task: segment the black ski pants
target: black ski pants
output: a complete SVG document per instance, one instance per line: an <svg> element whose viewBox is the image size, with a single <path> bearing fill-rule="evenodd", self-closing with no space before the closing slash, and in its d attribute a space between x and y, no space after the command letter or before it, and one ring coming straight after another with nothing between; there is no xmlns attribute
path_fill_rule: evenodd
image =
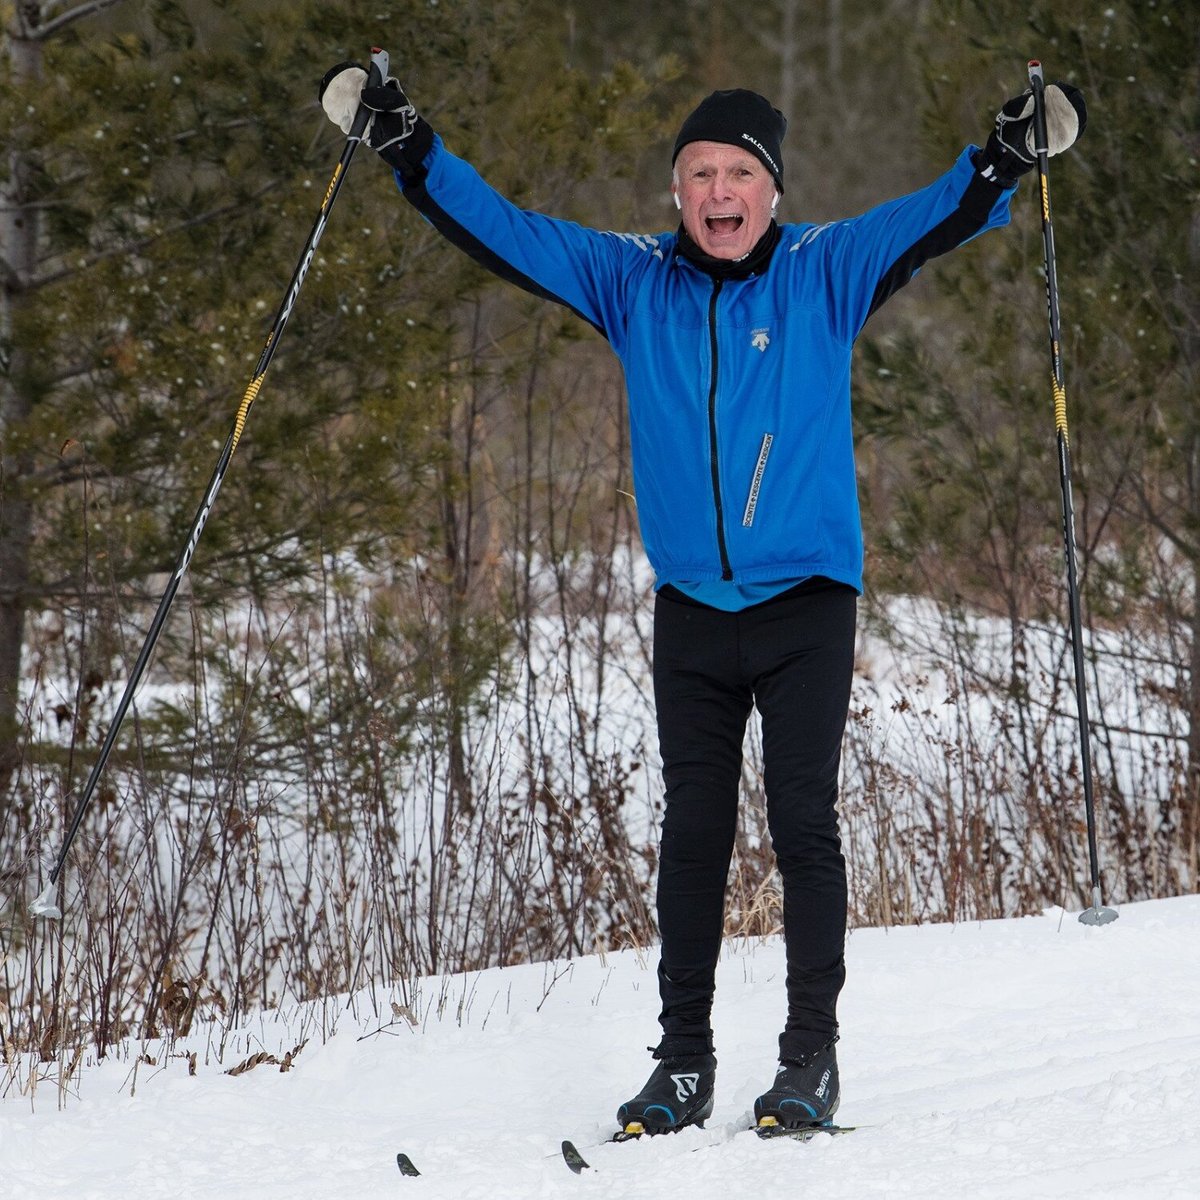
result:
<svg viewBox="0 0 1200 1200"><path fill-rule="evenodd" d="M738 612L725 612L694 602L668 585L656 597L653 675L666 798L656 900L662 947L659 975L663 1037L658 1055L695 1052L712 1047L711 1010L724 921L725 889L735 838L744 733L752 705L761 713L768 824L783 886L783 918L787 957L787 1019L780 1041L780 1058L800 1057L826 1043L837 1032L836 1001L843 984L847 896L836 809L839 763L852 681L857 595L852 587L815 576L769 601Z"/></svg>

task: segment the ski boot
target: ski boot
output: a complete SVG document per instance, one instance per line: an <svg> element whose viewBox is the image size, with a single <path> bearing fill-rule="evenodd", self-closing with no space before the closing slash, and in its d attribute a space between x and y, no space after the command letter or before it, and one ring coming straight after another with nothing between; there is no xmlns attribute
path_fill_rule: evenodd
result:
<svg viewBox="0 0 1200 1200"><path fill-rule="evenodd" d="M839 1082L834 1040L800 1059L781 1059L773 1086L755 1101L754 1110L757 1127L760 1131L778 1129L794 1130L831 1124L839 1103Z"/></svg>
<svg viewBox="0 0 1200 1200"><path fill-rule="evenodd" d="M653 1051L659 1063L639 1094L620 1106L616 1117L621 1129L613 1140L621 1141L646 1135L670 1133L691 1125L701 1126L712 1113L716 1063L715 1055L711 1052L667 1056Z"/></svg>

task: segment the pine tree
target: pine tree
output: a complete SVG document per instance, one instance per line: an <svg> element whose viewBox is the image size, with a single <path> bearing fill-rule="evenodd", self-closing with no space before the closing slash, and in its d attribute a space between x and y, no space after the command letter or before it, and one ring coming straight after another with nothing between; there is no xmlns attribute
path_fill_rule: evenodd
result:
<svg viewBox="0 0 1200 1200"><path fill-rule="evenodd" d="M2 226L4 372L0 485L0 724L6 773L16 762L20 659L29 611L75 614L39 636L73 637L60 659L72 664L78 717L132 660L164 573L172 567L342 144L316 104L316 81L332 61L364 57L368 41L398 39L393 62L436 127L517 200L584 217L577 182L624 158L655 113L638 111L646 85L627 68L594 79L569 67L522 5L396 3L367 17L357 4L156 0L151 4L19 5L4 32L3 130L10 149ZM332 219L204 535L179 603L198 611L224 597L311 593L324 554L335 549L367 569L437 550L450 556L443 577L460 598L446 604L494 645L495 605L463 609L472 548L453 524L479 518L470 465L452 444L464 427L450 415L471 385L481 349L496 373L528 358L521 327L497 349L493 331L476 329L482 345L465 350L459 329L495 284L418 222L399 198L391 175L363 150ZM540 345L551 355L571 323L556 315ZM478 672L452 656L446 677L465 688ZM164 636L159 662L168 662L176 633L188 642L187 622L176 620Z"/></svg>
<svg viewBox="0 0 1200 1200"><path fill-rule="evenodd" d="M481 796L470 749L479 706L503 686L514 625L530 628L533 558L551 551L567 563L594 521L627 503L613 488L540 456L609 464L621 458L612 375L590 373L597 337L563 310L503 289L416 218L375 156L359 151L190 568L151 675L170 686L143 698L109 765L99 854L80 836L66 879L83 912L60 928L67 943L88 937L121 972L109 982L123 997L93 1034L102 1046L129 1020L155 1027L174 956L189 959L188 978L219 978L234 1010L263 997L285 947L264 923L248 937L245 903L293 912L300 989L352 986L350 957L314 950L335 880L345 918L329 936L351 931L350 896L363 907L382 974L545 953L611 921L599 884L581 902L574 863L544 911L562 907L573 927L531 921L509 892L544 867L541 829L491 863L470 838L500 827L507 806L523 821L538 801L510 794ZM207 481L343 142L316 105L316 83L326 68L382 42L418 105L449 143L517 202L580 219L619 225L621 184L660 118L644 74L623 65L592 73L572 67L536 12L517 2L382 3L189 0L18 5L4 26L1 124L10 153L3 189L4 350L0 543L5 749L20 768L8 787L0 870L22 879L35 804L67 813ZM50 1046L91 987L41 956L38 993L55 997L49 1009L30 1003L23 1035ZM52 665L33 693L75 736L42 737L15 707L22 644ZM431 820L414 862L396 853L415 811L405 787L425 753ZM293 869L291 837L310 851L319 882L270 898ZM246 852L262 827L279 840L274 864ZM170 888L157 881L161 853L170 855ZM586 445L594 429L616 447Z"/></svg>

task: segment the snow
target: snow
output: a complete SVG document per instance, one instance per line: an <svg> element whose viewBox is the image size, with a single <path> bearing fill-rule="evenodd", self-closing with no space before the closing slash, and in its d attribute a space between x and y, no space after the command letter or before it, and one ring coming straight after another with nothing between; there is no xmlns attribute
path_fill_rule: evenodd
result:
<svg viewBox="0 0 1200 1200"><path fill-rule="evenodd" d="M763 1143L740 1130L773 1072L775 1035L783 1010L783 948L778 940L729 942L720 965L715 1022L719 1058L717 1108L706 1130L619 1146L600 1145L619 1102L637 1090L653 1065L643 1047L657 1039L654 948L424 981L263 1015L236 1031L211 1020L171 1046L132 1043L101 1062L85 1061L66 1090L10 1063L0 1113L0 1195L6 1198L253 1197L257 1200L411 1195L427 1200L563 1197L726 1199L731 1196L944 1197L1191 1197L1200 1193L1200 1141L1194 1134L1200 1086L1200 896L1123 905L1118 922L1097 930L1058 909L1024 919L853 931L847 947L849 977L841 1008L842 1122L863 1127L849 1137ZM557 1154L562 1137L574 1139L596 1170L574 1178ZM307 1037L288 1072L268 1062L233 1076L226 1072L262 1050L281 1058ZM394 1163L400 1149L424 1172L420 1179L402 1178Z"/></svg>

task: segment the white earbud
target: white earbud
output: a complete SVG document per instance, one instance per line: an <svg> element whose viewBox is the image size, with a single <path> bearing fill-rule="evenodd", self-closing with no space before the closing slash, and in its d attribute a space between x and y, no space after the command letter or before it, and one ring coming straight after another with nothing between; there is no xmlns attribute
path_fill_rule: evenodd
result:
<svg viewBox="0 0 1200 1200"><path fill-rule="evenodd" d="M676 208L681 210L682 206L680 197L678 193L673 193L673 197Z"/></svg>
<svg viewBox="0 0 1200 1200"><path fill-rule="evenodd" d="M774 197L771 208L772 213L773 215L776 210L780 200L780 193L776 190Z"/></svg>

